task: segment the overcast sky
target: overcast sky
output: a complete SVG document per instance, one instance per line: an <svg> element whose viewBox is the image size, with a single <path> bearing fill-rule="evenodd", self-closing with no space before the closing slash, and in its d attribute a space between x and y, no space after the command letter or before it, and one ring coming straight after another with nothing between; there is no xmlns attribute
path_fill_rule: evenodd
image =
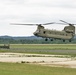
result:
<svg viewBox="0 0 76 75"><path fill-rule="evenodd" d="M74 23L76 24L76 0L0 0L0 36L2 35L17 36L32 36L34 31L36 30L36 26L22 26L10 25L10 23L35 23L33 24L38 23L42 23L57 22L61 22L58 20L63 20L67 22ZM50 29L62 30L63 29L65 25L61 25L55 24L57 25L51 24L53 25L45 26L45 28Z"/></svg>

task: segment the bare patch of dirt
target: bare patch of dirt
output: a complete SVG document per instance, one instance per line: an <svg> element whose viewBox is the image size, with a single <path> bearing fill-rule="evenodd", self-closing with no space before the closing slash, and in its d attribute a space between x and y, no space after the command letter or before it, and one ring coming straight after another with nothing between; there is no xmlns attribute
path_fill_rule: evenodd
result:
<svg viewBox="0 0 76 75"><path fill-rule="evenodd" d="M7 62L20 63L29 63L38 64L46 66L60 67L65 67L76 68L76 59L75 58L71 58L68 54L67 56L63 55L55 55L41 54L31 54L17 53L0 53L0 62Z"/></svg>

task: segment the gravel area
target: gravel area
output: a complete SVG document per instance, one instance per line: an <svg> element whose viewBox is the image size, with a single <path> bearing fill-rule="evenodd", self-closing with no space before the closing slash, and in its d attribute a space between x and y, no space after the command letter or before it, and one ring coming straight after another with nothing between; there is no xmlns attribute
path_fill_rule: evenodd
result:
<svg viewBox="0 0 76 75"><path fill-rule="evenodd" d="M72 68L76 68L76 59L74 58L70 58L72 57L67 56L67 59L65 55L55 55L41 54L32 54L18 53L0 53L0 62L6 62L19 63L30 63L43 65L48 66L61 67L67 67Z"/></svg>

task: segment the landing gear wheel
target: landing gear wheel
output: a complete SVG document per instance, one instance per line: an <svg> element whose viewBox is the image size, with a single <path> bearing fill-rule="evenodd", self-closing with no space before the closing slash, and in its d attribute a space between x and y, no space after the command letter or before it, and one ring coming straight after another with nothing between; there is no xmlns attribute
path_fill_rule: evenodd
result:
<svg viewBox="0 0 76 75"><path fill-rule="evenodd" d="M48 41L47 37L45 40L46 41Z"/></svg>
<svg viewBox="0 0 76 75"><path fill-rule="evenodd" d="M65 42L65 40L62 41Z"/></svg>
<svg viewBox="0 0 76 75"><path fill-rule="evenodd" d="M69 40L70 43L72 40Z"/></svg>
<svg viewBox="0 0 76 75"><path fill-rule="evenodd" d="M53 41L53 39L50 40Z"/></svg>

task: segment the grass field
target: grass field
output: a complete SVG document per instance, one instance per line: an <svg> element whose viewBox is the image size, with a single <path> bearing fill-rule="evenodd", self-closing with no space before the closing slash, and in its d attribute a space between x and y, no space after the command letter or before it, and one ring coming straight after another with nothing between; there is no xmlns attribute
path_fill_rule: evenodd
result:
<svg viewBox="0 0 76 75"><path fill-rule="evenodd" d="M1 47L0 52L15 52L28 53L37 53L41 54L39 53L48 54L74 54L75 56L76 52L76 44L11 44L10 47L10 49L2 49Z"/></svg>
<svg viewBox="0 0 76 75"><path fill-rule="evenodd" d="M26 63L0 63L0 75L76 75L76 69L72 68L57 67L45 66L32 64ZM20 53L18 52L25 53L35 53L42 54L40 53L49 54L70 54L68 55L72 54L70 55L76 55L76 45L74 44L52 44L54 45L50 44L14 44L16 45L12 44L10 45L10 49L2 49L1 47L0 52L16 52Z"/></svg>
<svg viewBox="0 0 76 75"><path fill-rule="evenodd" d="M11 45L11 48L23 48L31 50L37 49L35 50L61 50L59 49L64 50L76 50L76 44L14 44L16 45Z"/></svg>
<svg viewBox="0 0 76 75"><path fill-rule="evenodd" d="M28 64L16 63L0 63L0 75L76 75L76 69L69 68L55 67L39 66L39 65Z"/></svg>

